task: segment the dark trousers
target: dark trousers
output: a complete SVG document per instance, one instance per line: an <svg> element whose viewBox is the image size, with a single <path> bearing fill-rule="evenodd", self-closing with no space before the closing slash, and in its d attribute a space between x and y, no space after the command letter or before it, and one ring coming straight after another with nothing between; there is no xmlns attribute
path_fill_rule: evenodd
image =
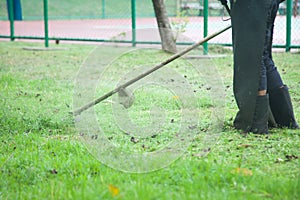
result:
<svg viewBox="0 0 300 200"><path fill-rule="evenodd" d="M280 87L283 86L283 82L277 69L272 58L272 43L273 39L274 23L278 9L280 1L276 0L272 0L272 1L268 14L267 27L263 53L261 70L261 74L259 86L259 90L267 90L269 91Z"/></svg>

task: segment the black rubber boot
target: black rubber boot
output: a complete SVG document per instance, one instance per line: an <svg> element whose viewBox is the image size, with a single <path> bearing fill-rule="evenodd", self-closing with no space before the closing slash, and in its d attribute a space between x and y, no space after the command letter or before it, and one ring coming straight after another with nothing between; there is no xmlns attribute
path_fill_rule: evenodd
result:
<svg viewBox="0 0 300 200"><path fill-rule="evenodd" d="M269 130L271 128L277 128L278 127L275 119L271 110L270 105L268 109L269 110L268 113L269 111L268 126Z"/></svg>
<svg viewBox="0 0 300 200"><path fill-rule="evenodd" d="M278 127L299 128L298 124L296 122L294 115L293 108L291 100L289 93L288 88L285 84L282 88L280 88L269 91L269 101L271 109Z"/></svg>
<svg viewBox="0 0 300 200"><path fill-rule="evenodd" d="M268 93L267 95L261 96L257 96L256 105L253 122L252 125L251 132L255 133L256 134L268 134L268 129L269 111L269 100Z"/></svg>
<svg viewBox="0 0 300 200"><path fill-rule="evenodd" d="M246 132L251 132L259 134L267 134L269 128L276 128L277 126L276 122L272 113L271 110L270 106L268 104L269 99L268 95L264 95L266 96L257 96L257 100L255 109L254 118L252 124L252 126L246 129L246 130L242 128L242 120L240 115L240 111L237 113L233 123L235 128L239 130L242 130Z"/></svg>

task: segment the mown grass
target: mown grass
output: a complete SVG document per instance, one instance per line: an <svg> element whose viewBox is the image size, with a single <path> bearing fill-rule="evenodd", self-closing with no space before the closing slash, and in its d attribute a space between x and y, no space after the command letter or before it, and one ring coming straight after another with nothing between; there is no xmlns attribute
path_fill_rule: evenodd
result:
<svg viewBox="0 0 300 200"><path fill-rule="evenodd" d="M217 140L203 145L203 139L209 118L202 113L209 113L214 106L209 97L210 85L200 78L196 84L197 77L189 67L183 68L179 65L178 72L186 76L195 91L199 108L203 115L199 116L199 131L183 156L169 166L157 171L142 174L126 173L108 167L97 160L81 141L81 135L76 131L74 117L67 112L72 111L73 92L77 73L82 63L95 47L91 45L61 45L68 50L46 51L34 51L22 50L26 46L43 46L38 43L2 42L0 46L0 144L0 199L299 199L300 177L299 163L300 135L299 130L277 129L271 130L269 135L242 135L232 127L232 119L237 111L232 95L232 59L230 51L224 50L226 57L211 60L222 78L226 106L224 124ZM274 57L285 83L289 85L293 100L296 117L300 120L300 82L299 53L276 53ZM142 124L148 124L143 119L147 118L145 114L150 104L147 95L151 95L151 101L155 102L156 95L160 104L170 109L168 113L178 110L178 106L168 92L155 93L158 88L148 91L139 90L134 104L130 111L130 115ZM142 153L154 151L163 146L170 136L165 134L146 140L132 140L130 135L122 134L113 134L107 126L105 131L111 141L123 146L125 151ZM121 60L124 64L122 70L114 76L103 76L112 82L120 79L119 75L137 63L143 64L150 59L156 62L168 55L155 51L152 56L141 50L125 55ZM114 99L109 99L96 106L97 117L104 119L112 114L109 106L106 111L100 110L113 103ZM108 56L114 56L115 47L102 46ZM192 64L196 67L208 61L202 60L192 60ZM101 87L96 90L97 96L102 94ZM107 84L108 89L115 86ZM132 48L122 47L127 51ZM221 51L218 47L214 52ZM137 112L144 109L145 113Z"/></svg>

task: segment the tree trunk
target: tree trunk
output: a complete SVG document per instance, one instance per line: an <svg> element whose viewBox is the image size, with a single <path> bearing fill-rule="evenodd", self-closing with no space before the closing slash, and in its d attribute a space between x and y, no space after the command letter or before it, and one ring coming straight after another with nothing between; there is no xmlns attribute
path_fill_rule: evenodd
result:
<svg viewBox="0 0 300 200"><path fill-rule="evenodd" d="M165 8L164 0L152 0L153 5L155 12L157 22L159 30L160 38L161 36L162 48L163 50L175 53L177 51L176 47L176 43L174 37L171 27L169 19L167 15L166 6Z"/></svg>
<svg viewBox="0 0 300 200"><path fill-rule="evenodd" d="M293 9L293 13L294 17L296 17L298 13L298 5L297 7L298 3L298 0L295 0L294 2Z"/></svg>

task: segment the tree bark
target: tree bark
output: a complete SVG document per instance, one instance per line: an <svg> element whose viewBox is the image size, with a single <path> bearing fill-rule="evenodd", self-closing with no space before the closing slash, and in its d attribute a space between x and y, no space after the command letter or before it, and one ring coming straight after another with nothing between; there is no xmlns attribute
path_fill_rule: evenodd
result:
<svg viewBox="0 0 300 200"><path fill-rule="evenodd" d="M172 30L165 5L164 0L152 0L153 5L155 13L159 31L160 37L161 37L162 47L163 50L175 53L177 51L176 47L176 43Z"/></svg>

